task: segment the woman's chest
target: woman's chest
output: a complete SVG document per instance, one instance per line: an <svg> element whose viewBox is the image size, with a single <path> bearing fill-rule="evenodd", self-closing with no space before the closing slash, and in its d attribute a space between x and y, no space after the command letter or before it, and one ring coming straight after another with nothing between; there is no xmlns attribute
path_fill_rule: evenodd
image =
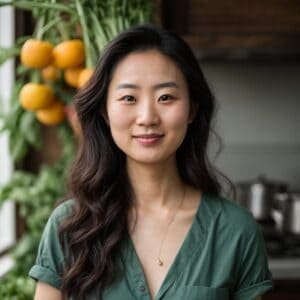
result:
<svg viewBox="0 0 300 300"><path fill-rule="evenodd" d="M231 283L233 271L231 267L234 263L233 258L226 253L221 254L217 254L218 249L214 249L212 245L208 247L207 243L202 243L201 239L192 238L190 242L184 242L172 262L165 265L165 269L155 265L155 260L156 256L147 251L139 254L148 256L152 259L145 259L142 264L137 254L131 241L123 255L122 263L124 272L119 280L107 290L104 299L109 300L123 299L166 300L186 299L193 300L225 300L230 299L232 282ZM149 244L149 248L153 249L153 245Z"/></svg>
<svg viewBox="0 0 300 300"><path fill-rule="evenodd" d="M167 277L169 272L172 272L172 265L178 256L182 255L183 244L189 239L189 232L193 222L193 218L195 214L195 209L178 215L173 222L166 222L162 219L154 222L152 217L148 219L144 217L140 220L131 234L132 248L142 268L145 281L152 300L155 298Z"/></svg>
<svg viewBox="0 0 300 300"><path fill-rule="evenodd" d="M191 225L191 221L183 219L169 227L163 226L162 227L156 226L155 230L148 230L152 227L146 226L143 230L143 224L140 224L139 228L135 230L131 237L132 243L136 254L143 270L146 283L152 299L154 299L163 283L176 257L180 251Z"/></svg>

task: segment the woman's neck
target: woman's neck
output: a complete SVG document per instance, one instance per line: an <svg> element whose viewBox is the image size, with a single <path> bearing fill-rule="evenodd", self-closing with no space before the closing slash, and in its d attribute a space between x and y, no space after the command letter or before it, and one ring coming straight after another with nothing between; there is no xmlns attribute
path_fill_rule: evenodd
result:
<svg viewBox="0 0 300 300"><path fill-rule="evenodd" d="M135 195L135 206L146 209L155 210L172 210L182 194L184 189L184 184L181 179L175 161L170 161L158 164L142 164L132 161L127 161L127 170Z"/></svg>

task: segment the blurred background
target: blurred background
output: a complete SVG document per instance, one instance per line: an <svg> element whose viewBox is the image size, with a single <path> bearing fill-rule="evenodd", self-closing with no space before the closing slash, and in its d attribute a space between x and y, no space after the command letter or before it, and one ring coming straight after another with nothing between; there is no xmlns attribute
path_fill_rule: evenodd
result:
<svg viewBox="0 0 300 300"><path fill-rule="evenodd" d="M41 232L56 201L65 195L64 181L80 135L80 131L72 105L72 95L88 80L98 57L105 46L117 33L134 24L150 22L174 31L189 43L196 55L209 84L216 98L217 107L209 150L210 157L219 170L232 180L236 188L236 197L232 193L225 194L251 211L262 229L266 243L270 266L275 282L275 289L262 299L300 299L300 98L300 2L296 0L209 1L201 0L169 1L129 1L81 1L77 0L61 1L14 1L14 5L8 1L0 1L0 128L0 267L0 299L32 299L34 284L27 276L27 271L33 262ZM54 61L47 59L47 52L52 54ZM31 102L33 96L40 100Z"/></svg>

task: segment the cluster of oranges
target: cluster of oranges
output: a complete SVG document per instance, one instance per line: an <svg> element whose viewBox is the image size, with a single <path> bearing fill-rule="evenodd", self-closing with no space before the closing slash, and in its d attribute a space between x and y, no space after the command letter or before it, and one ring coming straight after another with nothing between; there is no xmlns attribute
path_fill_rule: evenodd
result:
<svg viewBox="0 0 300 300"><path fill-rule="evenodd" d="M58 99L52 87L46 82L58 80L62 71L64 80L69 86L76 88L82 87L88 80L92 74L93 70L88 68L84 68L83 65L85 58L84 46L81 40L76 39L65 41L55 46L48 42L34 39L28 39L22 47L20 57L21 63L27 67L40 70L44 83L37 83L31 82L24 85L20 92L20 103L23 108L27 110L34 111L38 120L47 125L56 125L63 121L65 117L65 108L63 102Z"/></svg>

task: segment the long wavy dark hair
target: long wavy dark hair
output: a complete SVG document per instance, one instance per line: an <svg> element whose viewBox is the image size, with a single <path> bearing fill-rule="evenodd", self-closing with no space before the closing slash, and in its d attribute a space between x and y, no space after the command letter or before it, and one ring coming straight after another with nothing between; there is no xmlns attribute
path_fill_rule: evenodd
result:
<svg viewBox="0 0 300 300"><path fill-rule="evenodd" d="M78 154L73 165L70 178L70 193L75 202L74 209L71 215L65 219L60 228L60 236L62 240L66 238L68 251L67 261L64 273L62 277L62 294L67 298L85 299L86 295L96 288L100 291L100 299L104 287L112 283L116 278L118 271L116 260L122 242L128 233L128 212L133 202L133 190L125 167L126 159L125 155L114 143L110 130L105 120L107 91L115 68L119 61L132 52L156 49L173 60L182 72L187 82L191 107L195 114L193 122L189 125L185 139L177 151L177 163L180 176L185 183L209 194L220 196L222 187L217 178L220 174L227 178L214 168L209 161L207 153L207 147L211 129L211 122L215 108L215 101L196 59L191 50L184 41L175 34L151 25L139 25L125 31L118 36L107 46L96 67L93 75L86 86L75 96L75 107L78 114L82 135Z"/></svg>

